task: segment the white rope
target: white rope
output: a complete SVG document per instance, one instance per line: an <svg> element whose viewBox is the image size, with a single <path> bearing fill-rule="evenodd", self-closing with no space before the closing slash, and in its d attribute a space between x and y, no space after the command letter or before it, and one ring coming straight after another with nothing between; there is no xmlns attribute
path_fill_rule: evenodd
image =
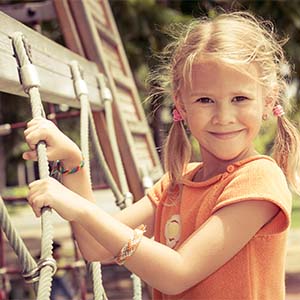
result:
<svg viewBox="0 0 300 300"><path fill-rule="evenodd" d="M32 62L30 47L22 33L16 32L12 37L13 45L20 69L21 79L24 91L28 94L31 102L32 112L33 118L40 117L45 117L45 116L39 91L40 82L35 68ZM52 214L51 208L46 207L42 208L41 224L42 228L41 247L41 261L55 262L52 256L53 228L50 218ZM48 264L40 264L41 267L39 285L37 295L37 300L46 300L50 299L52 279L53 274L56 268ZM48 178L49 174L48 162L46 152L46 143L42 141L38 143L37 148L39 171L40 179Z"/></svg>
<svg viewBox="0 0 300 300"><path fill-rule="evenodd" d="M85 166L88 171L90 183L91 184L90 168L89 151L89 109L88 92L86 84L81 75L78 62L73 60L70 65L75 88L76 95L79 100L81 105L80 124L80 134L81 148L83 156L85 160ZM89 264L88 270L89 270L92 276L94 296L94 300L98 300L107 299L104 289L102 281L101 266L99 262L93 262Z"/></svg>

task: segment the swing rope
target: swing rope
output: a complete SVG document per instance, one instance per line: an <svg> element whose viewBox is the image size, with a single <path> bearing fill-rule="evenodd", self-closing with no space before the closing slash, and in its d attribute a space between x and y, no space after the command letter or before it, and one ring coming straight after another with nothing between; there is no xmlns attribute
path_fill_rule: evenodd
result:
<svg viewBox="0 0 300 300"><path fill-rule="evenodd" d="M72 76L74 84L76 96L80 101L81 106L80 123L80 140L81 148L85 161L85 165L87 169L89 175L90 185L91 183L90 163L89 156L89 110L88 91L87 86L85 82L82 78L78 62L73 60L70 65L71 69ZM99 262L93 262L88 264L88 269L92 277L94 295L94 299L97 300L107 299L104 288L102 282L101 266Z"/></svg>
<svg viewBox="0 0 300 300"><path fill-rule="evenodd" d="M32 118L41 117L45 117L45 116L39 91L40 84L38 75L34 65L32 64L32 60L30 48L22 33L17 32L12 35L13 46L19 67L21 81L23 86L24 92L28 94L30 99L32 111ZM39 283L37 295L37 299L42 300L46 300L50 299L52 281L52 277L56 270L56 266L55 261L52 256L53 232L53 228L51 220L52 212L49 207L42 208L41 225L42 230L41 243L41 265ZM47 178L49 176L49 172L45 141L40 141L37 146L39 173L41 179Z"/></svg>

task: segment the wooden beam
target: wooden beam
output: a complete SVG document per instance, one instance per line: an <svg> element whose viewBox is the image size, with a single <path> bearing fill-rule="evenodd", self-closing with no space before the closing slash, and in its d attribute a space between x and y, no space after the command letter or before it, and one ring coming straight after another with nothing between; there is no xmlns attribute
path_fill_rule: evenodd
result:
<svg viewBox="0 0 300 300"><path fill-rule="evenodd" d="M89 94L89 100L93 110L102 110L103 108L100 99L100 92L97 85L96 76L99 72L96 64L88 60L61 46L29 28L3 13L0 11L0 22L1 26L0 39L0 90L5 92L22 96L26 96L21 86L18 71L18 65L14 53L11 36L16 32L22 32L28 41L31 47L32 61L36 67L38 72L41 84L40 91L43 101L58 104L64 103L72 107L80 107L80 104L75 95L72 77L69 64L73 60L77 60L82 68L83 72L83 76L88 86Z"/></svg>

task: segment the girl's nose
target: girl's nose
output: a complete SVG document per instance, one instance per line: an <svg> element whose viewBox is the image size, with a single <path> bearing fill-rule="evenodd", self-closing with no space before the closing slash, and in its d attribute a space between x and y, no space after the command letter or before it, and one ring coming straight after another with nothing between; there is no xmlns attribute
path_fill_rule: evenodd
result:
<svg viewBox="0 0 300 300"><path fill-rule="evenodd" d="M212 121L214 125L224 125L231 124L235 122L236 116L234 109L229 105L218 105L216 108Z"/></svg>

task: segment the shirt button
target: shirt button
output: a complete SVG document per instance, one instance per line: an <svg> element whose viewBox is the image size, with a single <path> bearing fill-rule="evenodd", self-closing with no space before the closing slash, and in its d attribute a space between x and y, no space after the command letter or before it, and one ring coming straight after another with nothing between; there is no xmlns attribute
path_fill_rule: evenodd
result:
<svg viewBox="0 0 300 300"><path fill-rule="evenodd" d="M232 173L235 169L236 168L232 165L230 165L227 167L227 171L230 173Z"/></svg>

